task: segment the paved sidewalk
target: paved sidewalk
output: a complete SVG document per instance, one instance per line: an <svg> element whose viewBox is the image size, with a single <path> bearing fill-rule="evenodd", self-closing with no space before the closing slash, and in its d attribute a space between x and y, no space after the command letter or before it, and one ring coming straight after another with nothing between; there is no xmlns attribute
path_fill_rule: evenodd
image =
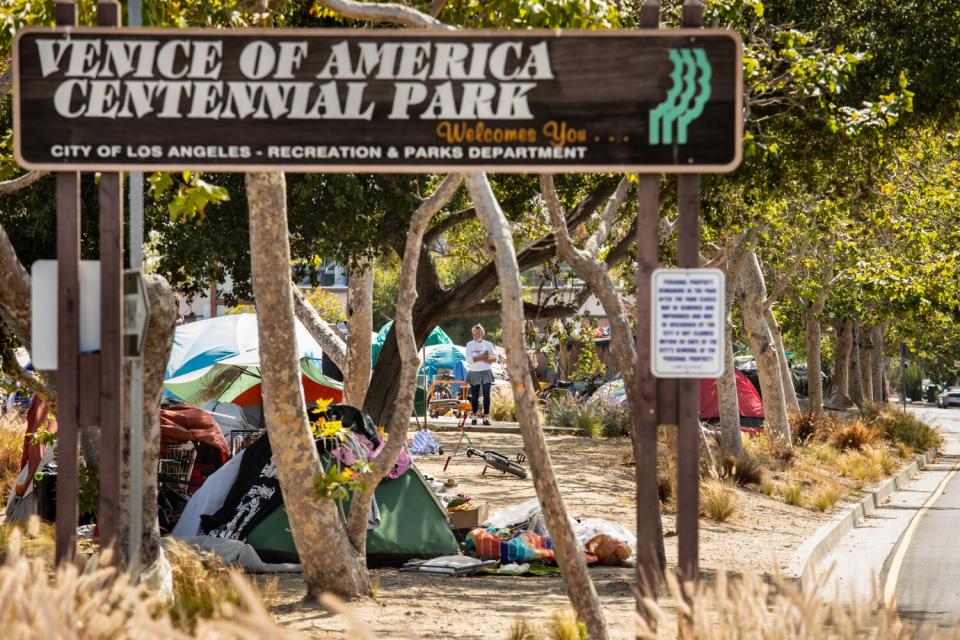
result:
<svg viewBox="0 0 960 640"><path fill-rule="evenodd" d="M918 414L940 427L945 441L941 456L916 475L912 481L891 495L883 505L845 536L840 543L818 566L819 573L830 570L831 574L826 591L827 598L835 596L844 602L860 601L882 595L882 588L891 555L911 521L954 466L960 453L960 432L955 425L938 418L937 412L921 409ZM874 594L875 584L881 590Z"/></svg>

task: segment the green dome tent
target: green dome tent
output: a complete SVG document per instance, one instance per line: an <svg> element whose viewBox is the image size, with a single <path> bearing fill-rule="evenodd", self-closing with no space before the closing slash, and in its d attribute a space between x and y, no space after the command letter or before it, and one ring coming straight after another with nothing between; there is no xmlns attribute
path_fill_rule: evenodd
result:
<svg viewBox="0 0 960 640"><path fill-rule="evenodd" d="M371 346L372 358L371 364L375 365L383 345L392 326L392 320L381 328ZM427 346L445 344L453 344L451 338L437 325L428 336L423 346Z"/></svg>
<svg viewBox="0 0 960 640"><path fill-rule="evenodd" d="M398 566L413 558L425 558L459 554L459 548L447 521L446 512L431 492L418 470L413 465L396 480L387 480L376 486L375 497L380 513L380 525L367 533L366 547L367 562L369 567ZM280 506L250 532L246 540L265 560L273 562L299 562L285 507ZM348 502L344 507L349 511Z"/></svg>

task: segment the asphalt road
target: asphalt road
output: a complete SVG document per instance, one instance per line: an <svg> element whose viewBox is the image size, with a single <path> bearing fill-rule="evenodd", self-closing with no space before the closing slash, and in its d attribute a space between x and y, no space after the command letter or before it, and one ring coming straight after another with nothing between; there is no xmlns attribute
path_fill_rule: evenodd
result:
<svg viewBox="0 0 960 640"><path fill-rule="evenodd" d="M946 483L942 492L923 514L908 544L897 580L895 592L898 612L902 619L950 627L960 621L960 473L955 473ZM942 462L960 462L960 409L925 408L916 411L926 420L940 427L947 441Z"/></svg>

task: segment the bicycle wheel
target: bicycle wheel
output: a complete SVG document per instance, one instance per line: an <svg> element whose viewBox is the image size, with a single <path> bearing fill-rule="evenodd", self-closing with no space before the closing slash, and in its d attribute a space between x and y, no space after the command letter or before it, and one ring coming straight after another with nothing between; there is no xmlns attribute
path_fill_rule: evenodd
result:
<svg viewBox="0 0 960 640"><path fill-rule="evenodd" d="M525 469L519 465L511 461L501 454L490 451L485 451L483 457L484 461L490 466L503 472L511 474L519 478L523 479L527 477Z"/></svg>

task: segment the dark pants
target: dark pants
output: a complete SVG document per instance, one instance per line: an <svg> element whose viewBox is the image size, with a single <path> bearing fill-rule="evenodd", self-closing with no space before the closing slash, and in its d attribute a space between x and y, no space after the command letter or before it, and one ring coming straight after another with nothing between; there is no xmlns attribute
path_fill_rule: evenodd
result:
<svg viewBox="0 0 960 640"><path fill-rule="evenodd" d="M477 414L478 410L479 394L480 396L482 386L484 416L490 413L490 405L491 383L486 383L481 385L472 385L470 388L470 394L469 396L473 413Z"/></svg>

